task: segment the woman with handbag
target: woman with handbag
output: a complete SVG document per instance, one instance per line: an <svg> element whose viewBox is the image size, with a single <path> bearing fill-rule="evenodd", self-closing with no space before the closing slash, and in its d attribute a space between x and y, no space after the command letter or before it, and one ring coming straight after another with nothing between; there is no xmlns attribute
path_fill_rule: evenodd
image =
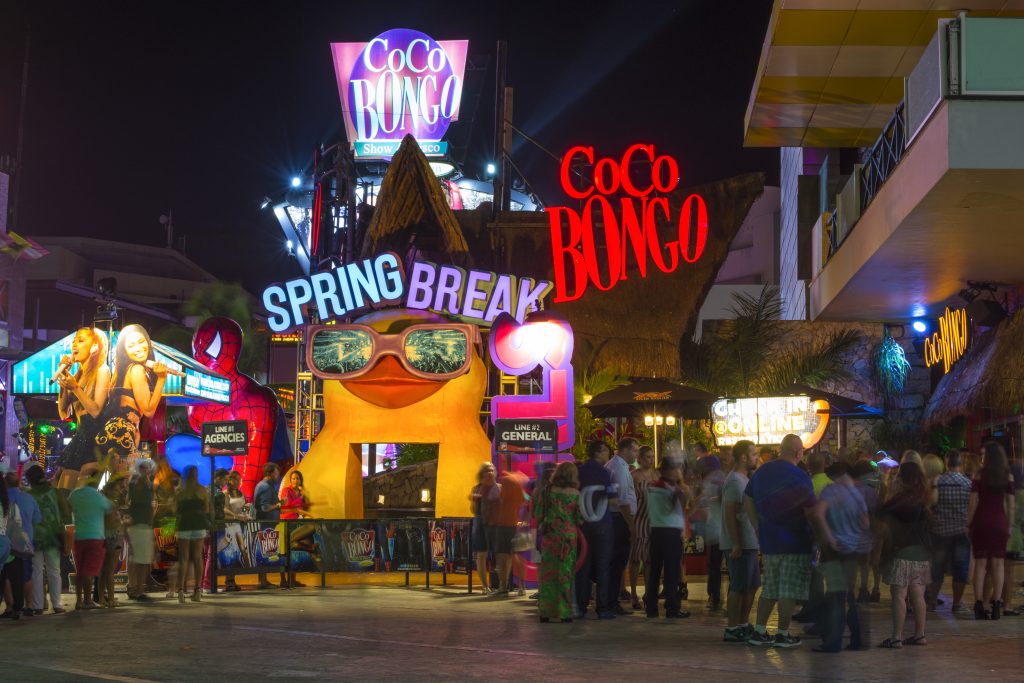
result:
<svg viewBox="0 0 1024 683"><path fill-rule="evenodd" d="M899 466L892 494L881 507L880 514L886 525L887 536L883 578L891 587L892 636L881 643L880 647L893 649L908 645L928 645L925 635L926 607L925 590L930 582L930 558L929 507L931 497L922 467L913 462L905 462ZM909 595L915 623L914 636L907 638L903 637Z"/></svg>
<svg viewBox="0 0 1024 683"><path fill-rule="evenodd" d="M577 527L584 522L580 508L578 471L575 463L565 462L558 465L539 505L534 506L532 513L543 536L541 553L539 610L541 622L547 622L556 617L563 623L572 622L574 602L573 592L577 551Z"/></svg>
<svg viewBox="0 0 1024 683"><path fill-rule="evenodd" d="M191 600L198 603L201 599L201 585L203 570L203 546L211 525L211 513L209 497L204 487L199 484L196 466L189 466L185 470L181 486L175 496L175 508L177 517L178 561L179 566L178 577L179 588L177 594L179 603L185 603L185 598L189 569L193 568L194 580L194 589Z"/></svg>
<svg viewBox="0 0 1024 683"><path fill-rule="evenodd" d="M14 534L23 534L21 517L17 507L10 499L2 471L0 471L0 522L0 589L6 581L10 583L12 601L7 605L7 609L0 617L18 620L24 608L24 592L25 578L23 557L15 553L14 548L18 540L14 538Z"/></svg>

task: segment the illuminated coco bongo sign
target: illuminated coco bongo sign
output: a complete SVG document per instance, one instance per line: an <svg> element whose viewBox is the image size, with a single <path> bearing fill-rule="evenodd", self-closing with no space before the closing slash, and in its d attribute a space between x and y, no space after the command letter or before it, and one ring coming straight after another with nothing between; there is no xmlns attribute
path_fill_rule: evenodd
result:
<svg viewBox="0 0 1024 683"><path fill-rule="evenodd" d="M438 155L446 152L446 145L440 142L450 123L458 118L462 91L468 41L437 41L422 32L409 29L391 29L364 43L333 43L332 48L339 90L349 139L354 141L357 157L390 157L406 133L422 141L421 148L428 154Z"/></svg>
<svg viewBox="0 0 1024 683"><path fill-rule="evenodd" d="M657 154L654 145L634 144L618 159L608 157L596 159L593 146L577 146L570 149L562 159L560 174L562 188L570 198L585 202L579 211L569 207L551 207L546 209L549 216L555 283L555 303L578 300L590 284L605 292L627 278L627 257L631 252L641 277L646 277L649 257L657 269L665 273L673 273L682 262L693 263L699 260L706 247L708 228L707 208L703 198L694 193L686 197L677 216L673 216L669 199L665 195L676 189L679 183L679 166L673 157ZM578 159L588 162L592 170L585 188L579 189L572 183L573 163ZM642 181L635 180L630 173L631 163L645 160L650 163L650 175ZM600 256L599 242L595 234L597 220L603 223L604 257ZM667 225L677 238L662 243L658 225Z"/></svg>
<svg viewBox="0 0 1024 683"><path fill-rule="evenodd" d="M965 353L969 343L969 328L967 311L963 309L952 310L947 307L938 322L939 330L924 340L924 359L927 367L943 363L944 373L948 373L952 365L960 359Z"/></svg>

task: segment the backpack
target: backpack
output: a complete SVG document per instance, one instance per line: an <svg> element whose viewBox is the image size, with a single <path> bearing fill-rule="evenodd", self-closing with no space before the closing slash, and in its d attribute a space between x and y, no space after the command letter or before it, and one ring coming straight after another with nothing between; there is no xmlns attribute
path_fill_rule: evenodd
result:
<svg viewBox="0 0 1024 683"><path fill-rule="evenodd" d="M34 554L34 549L26 531L25 531L21 514L18 505L12 502L10 508L10 512L7 527L7 536L11 544L11 552L15 557L22 558L31 558Z"/></svg>
<svg viewBox="0 0 1024 683"><path fill-rule="evenodd" d="M51 487L42 494L34 497L41 511L42 522L35 527L35 544L39 550L60 547L64 530L58 499L58 492Z"/></svg>

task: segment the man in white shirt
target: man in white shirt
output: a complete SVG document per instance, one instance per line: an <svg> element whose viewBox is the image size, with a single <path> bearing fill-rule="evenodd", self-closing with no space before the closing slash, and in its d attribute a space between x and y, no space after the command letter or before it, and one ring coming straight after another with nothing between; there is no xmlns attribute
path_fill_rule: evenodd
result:
<svg viewBox="0 0 1024 683"><path fill-rule="evenodd" d="M609 591L610 595L608 602L613 605L614 614L631 614L619 604L620 590L623 584L624 572L629 560L637 502L631 470L631 465L636 462L640 448L639 442L634 438L626 437L619 441L616 453L605 466L618 497L609 500L609 508L612 515L614 537L610 571Z"/></svg>

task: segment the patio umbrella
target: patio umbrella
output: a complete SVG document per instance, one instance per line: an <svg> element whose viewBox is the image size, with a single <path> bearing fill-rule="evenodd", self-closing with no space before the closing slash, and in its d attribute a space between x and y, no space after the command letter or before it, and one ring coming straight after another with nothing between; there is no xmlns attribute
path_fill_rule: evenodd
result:
<svg viewBox="0 0 1024 683"><path fill-rule="evenodd" d="M709 417L710 407L717 397L705 391L680 385L663 379L654 378L637 380L595 396L585 405L595 417L642 417L654 413L688 419L705 419Z"/></svg>

